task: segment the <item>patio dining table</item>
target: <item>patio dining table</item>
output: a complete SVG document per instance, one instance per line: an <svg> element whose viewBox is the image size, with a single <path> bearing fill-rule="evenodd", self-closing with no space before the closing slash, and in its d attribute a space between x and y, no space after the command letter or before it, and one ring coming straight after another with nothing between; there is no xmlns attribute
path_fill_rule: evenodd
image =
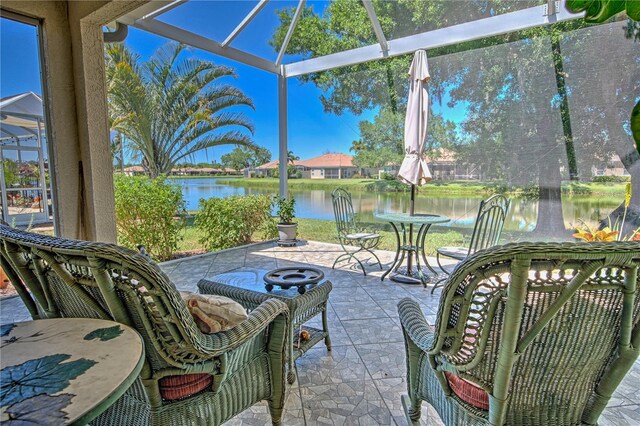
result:
<svg viewBox="0 0 640 426"><path fill-rule="evenodd" d="M424 250L427 233L432 225L446 223L450 221L448 217L440 215L430 214L388 213L375 213L374 217L378 220L389 222L396 236L396 251L394 259L389 269L382 275L381 280L391 274L390 279L396 282L408 284L422 284L425 288L430 279L429 271L433 276L437 276L437 272L429 263ZM418 226L418 231L414 234L414 226ZM402 265L406 258L406 266Z"/></svg>

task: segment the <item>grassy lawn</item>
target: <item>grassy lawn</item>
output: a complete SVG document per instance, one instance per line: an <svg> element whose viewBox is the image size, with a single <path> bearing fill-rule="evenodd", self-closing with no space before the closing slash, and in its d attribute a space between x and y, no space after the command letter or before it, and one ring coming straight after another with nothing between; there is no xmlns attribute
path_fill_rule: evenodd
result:
<svg viewBox="0 0 640 426"><path fill-rule="evenodd" d="M330 220L308 219L297 218L298 225L298 238L306 240L312 240L333 243L338 243L336 236L335 222ZM434 255L436 247L455 245L459 245L463 243L463 238L461 233L453 231L442 231L434 229L428 233L426 251L428 255ZM179 252L203 250L203 246L199 242L199 233L197 228L193 224L193 219L189 219L186 227L183 232L183 239L180 244L178 250ZM378 248L385 250L395 250L396 244L396 240L393 232L386 226L381 224L376 226L376 232L380 233L383 237ZM258 232L254 237L254 241L260 241L260 236Z"/></svg>
<svg viewBox="0 0 640 426"><path fill-rule="evenodd" d="M418 196L431 196L439 194L460 195L486 195L505 191L504 187L497 183L488 182L460 181L433 181L418 189ZM293 190L308 190L317 189L332 190L339 186L351 191L384 191L385 182L391 182L372 179L289 179L288 187ZM615 183L581 182L577 183L563 182L564 193L578 195L590 195L619 196L624 194L625 183ZM271 189L276 193L279 187L279 180L275 178L224 178L219 180L220 183L234 186L261 189ZM516 195L522 191L516 190L512 193ZM404 189L405 185L398 185Z"/></svg>

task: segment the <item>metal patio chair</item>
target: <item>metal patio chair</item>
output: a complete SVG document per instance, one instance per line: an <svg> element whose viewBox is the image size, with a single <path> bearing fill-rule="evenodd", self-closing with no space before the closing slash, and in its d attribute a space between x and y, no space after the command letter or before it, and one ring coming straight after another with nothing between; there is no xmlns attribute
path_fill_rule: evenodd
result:
<svg viewBox="0 0 640 426"><path fill-rule="evenodd" d="M446 276L435 284L432 288L432 293L446 278L450 273L441 263L441 257L446 257L461 261L478 251L497 245L505 222L510 202L505 196L497 194L492 196L485 200L481 201L475 223L470 242L468 247L442 247L437 249L436 258L438 266Z"/></svg>
<svg viewBox="0 0 640 426"><path fill-rule="evenodd" d="M587 243L542 243L522 242L493 247L470 256L460 263L444 285L435 326L428 324L418 303L410 299L400 301L398 309L405 340L408 371L407 377L408 395L401 398L411 424L420 420L422 400L432 405L446 425L595 425L618 386L640 356L640 244L635 242Z"/></svg>
<svg viewBox="0 0 640 426"><path fill-rule="evenodd" d="M0 263L34 319L59 318L94 318L111 320L131 326L142 336L145 348L145 362L140 377L125 394L91 424L98 425L219 425L263 399L267 401L273 424L281 424L285 393L285 361L288 351L288 308L281 300L271 299L264 302L251 311L247 319L230 330L209 334L200 331L175 286L156 264L147 257L129 249L106 243L70 240L35 234L0 225ZM172 387L180 396L169 397L167 391L173 381L180 384Z"/></svg>
<svg viewBox="0 0 640 426"><path fill-rule="evenodd" d="M366 271L362 262L357 257L358 253L366 252L373 256L376 260L382 271L382 266L380 260L372 250L378 246L381 238L379 234L365 229L357 222L353 207L350 193L342 188L337 188L332 193L332 202L337 230L337 236L342 248L346 252L337 257L332 267L333 268L340 262L355 259L362 269L366 277Z"/></svg>

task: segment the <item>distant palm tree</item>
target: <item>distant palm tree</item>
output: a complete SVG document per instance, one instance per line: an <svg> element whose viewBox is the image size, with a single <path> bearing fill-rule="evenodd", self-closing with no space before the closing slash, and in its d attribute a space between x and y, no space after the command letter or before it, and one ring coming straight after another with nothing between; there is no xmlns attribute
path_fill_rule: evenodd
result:
<svg viewBox="0 0 640 426"><path fill-rule="evenodd" d="M148 176L153 177L170 172L177 162L207 148L227 144L254 146L251 136L240 130L227 128L240 126L253 134L254 126L242 112L229 112L227 108L244 105L254 108L252 100L240 90L232 86L218 83L218 78L230 76L235 77L235 72L230 68L216 65L211 62L194 58L179 59L180 54L186 49L184 45L170 43L160 48L147 62L142 62L138 55L130 51L122 44L111 44L106 47L106 71L111 130L119 132L127 138L127 149L131 151L134 158L139 158Z"/></svg>

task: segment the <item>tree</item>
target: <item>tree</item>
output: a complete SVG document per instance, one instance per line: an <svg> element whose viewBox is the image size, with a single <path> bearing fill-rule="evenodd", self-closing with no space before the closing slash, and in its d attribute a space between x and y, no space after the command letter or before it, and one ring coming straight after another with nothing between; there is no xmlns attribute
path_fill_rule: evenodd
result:
<svg viewBox="0 0 640 426"><path fill-rule="evenodd" d="M271 157L271 153L268 149L261 147L250 148L244 147L237 147L229 153L222 156L221 159L223 165L238 171L248 167L256 167L270 161Z"/></svg>
<svg viewBox="0 0 640 426"><path fill-rule="evenodd" d="M378 168L390 165L400 165L404 157L404 131L405 111L395 113L389 108L382 108L374 118L374 122L362 121L359 124L361 139L352 142L350 150L354 153L353 164L361 168ZM455 131L456 126L453 122L444 120L441 115L433 114L429 116L430 130L427 136L426 153L429 158L435 158L439 153L441 148L452 148L457 142L458 138Z"/></svg>
<svg viewBox="0 0 640 426"><path fill-rule="evenodd" d="M120 133L127 138L128 146L139 159L148 176L153 177L167 173L181 160L191 157L198 152L215 146L231 144L253 147L253 141L246 131L253 133L253 124L242 112L229 111L230 107L245 106L253 108L253 102L237 88L219 82L222 77L235 77L235 72L230 68L216 65L209 61L192 58L181 59L181 54L185 49L184 45L169 43L158 50L148 61L144 62L122 44L107 45L106 52L108 95L111 129ZM245 130L232 129L239 127Z"/></svg>
<svg viewBox="0 0 640 426"><path fill-rule="evenodd" d="M122 171L124 168L124 141L121 134L117 133L111 141L111 150L113 162L115 163L115 167L119 168Z"/></svg>

